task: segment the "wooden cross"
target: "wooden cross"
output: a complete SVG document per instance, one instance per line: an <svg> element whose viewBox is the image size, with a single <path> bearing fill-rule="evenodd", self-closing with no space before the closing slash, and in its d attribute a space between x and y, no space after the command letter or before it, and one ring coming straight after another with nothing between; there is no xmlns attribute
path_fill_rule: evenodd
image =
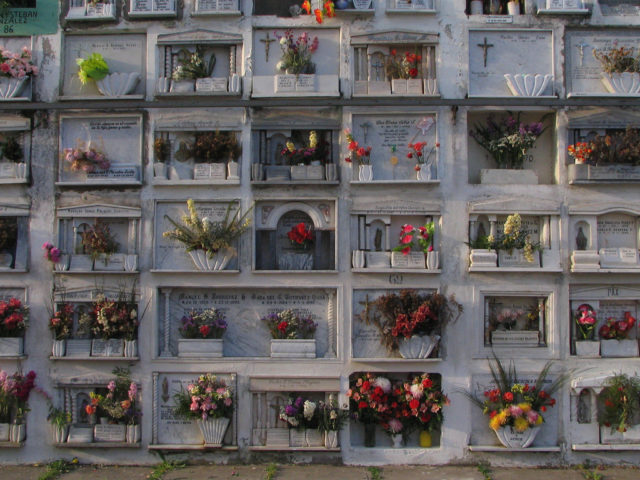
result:
<svg viewBox="0 0 640 480"><path fill-rule="evenodd" d="M270 44L275 41L277 40L270 38L268 31L266 35L263 39L260 39L260 43L261 42L265 44L265 57L267 63L269 60L269 56Z"/></svg>
<svg viewBox="0 0 640 480"><path fill-rule="evenodd" d="M489 44L487 43L487 39L488 38L484 37L484 43L482 44L477 44L477 46L483 49L483 54L484 66L486 69L487 63L488 49L494 46L493 44Z"/></svg>

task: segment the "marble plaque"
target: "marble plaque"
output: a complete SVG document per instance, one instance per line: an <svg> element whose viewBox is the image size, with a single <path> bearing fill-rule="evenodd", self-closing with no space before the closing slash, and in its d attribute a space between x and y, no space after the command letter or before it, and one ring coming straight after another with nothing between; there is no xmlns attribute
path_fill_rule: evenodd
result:
<svg viewBox="0 0 640 480"><path fill-rule="evenodd" d="M64 39L64 70L62 90L62 96L82 96L103 97L98 90L95 81L90 81L82 85L77 75L78 69L76 59L86 58L92 53L100 53L108 64L110 73L138 73L143 80L146 75L145 67L146 59L146 35L120 32L113 35L66 35ZM140 80L131 95L144 95L145 82Z"/></svg>
<svg viewBox="0 0 640 480"><path fill-rule="evenodd" d="M529 31L517 30L500 31L492 30L470 30L469 35L469 96L502 97L512 97L504 76L506 74L553 74L553 50L552 31L534 30ZM543 95L551 95L553 89L549 86Z"/></svg>
<svg viewBox="0 0 640 480"><path fill-rule="evenodd" d="M196 91L201 92L226 92L228 79L225 77L221 78L217 77L215 78L200 78L196 80Z"/></svg>
<svg viewBox="0 0 640 480"><path fill-rule="evenodd" d="M142 153L143 129L141 115L103 115L99 116L62 116L60 122L60 159L59 182L76 182L89 180L95 182L141 181L140 173ZM65 160L63 152L65 148L79 148L83 149L92 148L104 154L111 164L108 170L98 170L88 173L80 171L72 171L69 162Z"/></svg>
<svg viewBox="0 0 640 480"><path fill-rule="evenodd" d="M195 445L203 443L203 438L195 421L184 419L176 416L172 410L175 406L174 395L185 389L199 377L200 373L154 373L153 412L154 434L152 440L154 444L168 444ZM223 380L234 391L234 404L238 402L236 379L235 374L215 374L219 379ZM224 443L235 444L235 411L234 418L228 428L225 437Z"/></svg>
<svg viewBox="0 0 640 480"><path fill-rule="evenodd" d="M546 5L548 9L562 9L564 8L563 1L564 0L546 0Z"/></svg>
<svg viewBox="0 0 640 480"><path fill-rule="evenodd" d="M437 142L436 118L433 114L415 115L408 115L353 115L351 128L354 138L362 146L372 146L371 163L373 167L373 176L375 180L416 180L415 169L416 160L407 158L409 151L408 144L426 141L425 158ZM438 151L434 151L429 158L430 162L437 165Z"/></svg>
<svg viewBox="0 0 640 480"><path fill-rule="evenodd" d="M176 13L175 0L131 0L131 14L135 14L154 13L158 14L165 13Z"/></svg>
<svg viewBox="0 0 640 480"><path fill-rule="evenodd" d="M612 213L600 216L597 218L597 242L599 248L609 249L610 248L626 248L637 249L638 230L636 224L636 218L632 216L621 213Z"/></svg>
<svg viewBox="0 0 640 480"><path fill-rule="evenodd" d="M533 345L537 346L539 341L539 331L529 331L523 330L521 331L493 331L491 335L491 341L493 345L519 345L524 346L529 345Z"/></svg>
<svg viewBox="0 0 640 480"><path fill-rule="evenodd" d="M24 289L16 288L0 288L0 301L8 302L12 298L16 298L24 302L26 301L26 292Z"/></svg>
<svg viewBox="0 0 640 480"><path fill-rule="evenodd" d="M217 0L217 9L223 11L239 10L238 9L238 0Z"/></svg>
<svg viewBox="0 0 640 480"><path fill-rule="evenodd" d="M607 16L611 15L632 16L636 16L640 15L640 3L636 0L597 0L603 15Z"/></svg>
<svg viewBox="0 0 640 480"><path fill-rule="evenodd" d="M276 93L285 92L294 92L296 89L296 75L275 75L275 89Z"/></svg>
<svg viewBox="0 0 640 480"><path fill-rule="evenodd" d="M69 433L67 441L69 443L90 443L94 441L94 436L93 427L89 426L81 426L71 425L69 429Z"/></svg>
<svg viewBox="0 0 640 480"><path fill-rule="evenodd" d="M163 237L163 233L176 228L169 222L168 217L180 224L182 217L188 213L186 202L171 203L167 202L158 202L156 206L154 230L154 268L160 270L197 270L183 244ZM196 209L200 218L208 217L212 222L223 220L227 211L228 203L196 202ZM237 257L232 260L226 269L237 269Z"/></svg>
<svg viewBox="0 0 640 480"><path fill-rule="evenodd" d="M599 250L600 264L601 268L634 268L638 267L638 251L633 248L603 248Z"/></svg>
<svg viewBox="0 0 640 480"><path fill-rule="evenodd" d="M160 289L160 310L158 323L160 331L160 338L164 338L165 319L168 312L169 322L169 348L171 356L177 354L177 343L182 317L192 311L199 311L214 307L224 313L229 327L224 336L224 348L223 352L225 357L270 357L270 342L271 336L265 323L260 321L261 317L287 309L293 309L298 315L309 316L318 324L315 336L317 357L335 357L335 290L293 288L251 289L227 288L212 289L196 288L173 288L169 293L169 311L165 312L166 304L166 294ZM164 349L167 345L160 345L162 355Z"/></svg>
<svg viewBox="0 0 640 480"><path fill-rule="evenodd" d="M94 430L94 440L97 442L124 442L126 435L126 425L116 425L107 424L105 425L95 425Z"/></svg>
<svg viewBox="0 0 640 480"><path fill-rule="evenodd" d="M206 11L217 10L218 8L218 0L196 0L197 4L197 10L200 11Z"/></svg>
<svg viewBox="0 0 640 480"><path fill-rule="evenodd" d="M353 320L352 327L352 352L353 358L378 358L399 357L399 354L391 355L380 342L381 334L379 330L373 325L367 325L361 317L364 311L365 307L367 301L372 301L378 297L386 294L395 293L399 293L402 289L359 289L353 290L352 299L352 316ZM417 292L424 295L435 292L435 290L418 289Z"/></svg>
<svg viewBox="0 0 640 480"><path fill-rule="evenodd" d="M640 35L636 30L615 29L591 31L576 30L567 32L565 49L567 80L567 88L569 95L610 95L601 80L603 71L600 63L594 56L594 50L600 53L607 53L613 48L625 47L637 49L640 39Z"/></svg>

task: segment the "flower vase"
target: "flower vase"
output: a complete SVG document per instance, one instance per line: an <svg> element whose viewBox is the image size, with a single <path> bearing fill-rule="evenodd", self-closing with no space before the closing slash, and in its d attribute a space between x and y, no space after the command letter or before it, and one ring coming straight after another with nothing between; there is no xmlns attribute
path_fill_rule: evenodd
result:
<svg viewBox="0 0 640 480"><path fill-rule="evenodd" d="M162 162L155 162L153 166L154 172L154 178L167 179L167 167L166 163Z"/></svg>
<svg viewBox="0 0 640 480"><path fill-rule="evenodd" d="M26 424L11 424L10 427L9 437L9 441L13 443L17 443L21 442L25 439L26 435Z"/></svg>
<svg viewBox="0 0 640 480"><path fill-rule="evenodd" d="M259 163L253 163L251 166L251 176L253 181L262 181L263 179L263 164Z"/></svg>
<svg viewBox="0 0 640 480"><path fill-rule="evenodd" d="M364 423L364 446L370 448L375 447L376 441L375 437L376 431L376 423Z"/></svg>
<svg viewBox="0 0 640 480"><path fill-rule="evenodd" d="M507 4L508 14L513 16L514 15L520 15L520 5L519 1L509 1Z"/></svg>
<svg viewBox="0 0 640 480"><path fill-rule="evenodd" d="M10 433L10 424L8 423L0 423L0 442L4 442L9 441Z"/></svg>
<svg viewBox="0 0 640 480"><path fill-rule="evenodd" d="M326 180L332 182L337 180L337 165L330 163L325 165L325 176Z"/></svg>
<svg viewBox="0 0 640 480"><path fill-rule="evenodd" d="M209 418L206 420L197 420L198 426L203 436L205 445L217 446L221 446L225 434L231 419L222 417L224 418Z"/></svg>
<svg viewBox="0 0 640 480"><path fill-rule="evenodd" d="M54 267L55 271L67 271L69 268L70 256L67 254L62 254L59 261L58 262L54 264Z"/></svg>
<svg viewBox="0 0 640 480"><path fill-rule="evenodd" d="M53 357L63 357L65 356L66 346L66 340L64 339L62 340L55 340L53 341L52 352Z"/></svg>
<svg viewBox="0 0 640 480"><path fill-rule="evenodd" d="M532 427L522 432L518 432L510 426L504 426L495 431L496 434L501 444L508 448L528 448L533 442L541 427Z"/></svg>
<svg viewBox="0 0 640 480"><path fill-rule="evenodd" d="M314 428L307 428L305 431L305 447L321 447L323 444L323 437L322 432Z"/></svg>
<svg viewBox="0 0 640 480"><path fill-rule="evenodd" d="M370 164L366 164L364 165L360 165L359 168L359 181L364 182L369 182L373 180L373 170L371 165Z"/></svg>
<svg viewBox="0 0 640 480"><path fill-rule="evenodd" d="M430 432L426 430L422 430L419 435L419 443L420 447L424 448L428 448L432 447L432 436Z"/></svg>
<svg viewBox="0 0 640 480"><path fill-rule="evenodd" d="M602 82L609 93L624 95L636 94L640 93L640 72L618 72L616 73L602 73Z"/></svg>
<svg viewBox="0 0 640 480"><path fill-rule="evenodd" d="M401 448L403 447L402 442L403 442L403 438L402 434L398 433L399 434L393 434L391 435L391 439L393 443L393 448L396 449Z"/></svg>
<svg viewBox="0 0 640 480"><path fill-rule="evenodd" d="M239 179L239 165L237 161L231 160L227 163L227 179L230 180L235 180Z"/></svg>
<svg viewBox="0 0 640 480"><path fill-rule="evenodd" d="M67 426L54 426L53 430L54 442L57 443L65 443L67 438L69 428L68 424Z"/></svg>
<svg viewBox="0 0 640 480"><path fill-rule="evenodd" d="M137 340L125 340L124 343L124 357L131 358L137 357L138 355L138 349Z"/></svg>
<svg viewBox="0 0 640 480"><path fill-rule="evenodd" d="M108 97L114 97L128 95L133 91L140 80L140 75L136 72L120 73L122 72L113 72L115 73L110 73L100 80L96 81L96 86L101 94Z"/></svg>
<svg viewBox="0 0 640 480"><path fill-rule="evenodd" d="M398 344L398 349L402 358L411 359L424 359L429 357L438 344L440 337L439 335L422 335L424 336L415 335L409 338L402 338Z"/></svg>
<svg viewBox="0 0 640 480"><path fill-rule="evenodd" d="M335 430L329 430L325 432L325 447L333 449L334 448L338 448L339 442L339 432Z"/></svg>
<svg viewBox="0 0 640 480"><path fill-rule="evenodd" d="M429 251L431 252L427 252L426 265L428 270L434 270L438 269L439 265L439 252L433 251Z"/></svg>
<svg viewBox="0 0 640 480"><path fill-rule="evenodd" d="M429 164L419 165L419 170L416 171L416 177L418 181L430 181L431 179L431 165Z"/></svg>
<svg viewBox="0 0 640 480"><path fill-rule="evenodd" d="M360 269L365 267L365 252L362 250L353 250L352 253L352 267Z"/></svg>
<svg viewBox="0 0 640 480"><path fill-rule="evenodd" d="M234 249L226 249L217 251L210 259L206 251L202 250L195 250L188 252L198 270L209 271L224 270L235 253Z"/></svg>
<svg viewBox="0 0 640 480"><path fill-rule="evenodd" d="M24 87L29 77L17 78L10 77L6 77L2 76L0 79L0 98L4 99L18 97L20 93Z"/></svg>
<svg viewBox="0 0 640 480"><path fill-rule="evenodd" d="M141 427L138 423L138 425L127 425L126 434L126 442L132 444L139 443L141 439Z"/></svg>
<svg viewBox="0 0 640 480"><path fill-rule="evenodd" d="M313 253L297 252L291 252L287 253L282 253L278 259L278 266L279 270L313 270L313 266L314 262Z"/></svg>

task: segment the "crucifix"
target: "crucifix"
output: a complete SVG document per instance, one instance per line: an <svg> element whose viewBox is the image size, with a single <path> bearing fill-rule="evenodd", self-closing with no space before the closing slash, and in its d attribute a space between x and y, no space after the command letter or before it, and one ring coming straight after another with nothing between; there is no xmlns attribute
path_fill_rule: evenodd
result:
<svg viewBox="0 0 640 480"><path fill-rule="evenodd" d="M375 76L374 81L380 81L380 72L384 67L384 65L383 65L378 57L375 57L375 59L371 64L372 69L374 70L374 74Z"/></svg>
<svg viewBox="0 0 640 480"><path fill-rule="evenodd" d="M261 42L265 44L265 57L267 63L269 60L269 56L270 44L275 41L277 40L270 38L268 31L266 35L263 39L260 39L260 43Z"/></svg>
<svg viewBox="0 0 640 480"><path fill-rule="evenodd" d="M363 129L363 140L366 145L367 142L368 130L372 125L368 122L366 122L360 125L361 126L359 127Z"/></svg>
<svg viewBox="0 0 640 480"><path fill-rule="evenodd" d="M590 46L586 43L581 43L576 45L576 49L577 47L579 51L580 63L580 67L583 67L584 55L584 48Z"/></svg>
<svg viewBox="0 0 640 480"><path fill-rule="evenodd" d="M482 44L477 44L477 46L483 49L483 54L484 66L486 69L487 63L488 49L494 46L493 44L489 44L487 43L487 39L488 38L484 37L484 43Z"/></svg>

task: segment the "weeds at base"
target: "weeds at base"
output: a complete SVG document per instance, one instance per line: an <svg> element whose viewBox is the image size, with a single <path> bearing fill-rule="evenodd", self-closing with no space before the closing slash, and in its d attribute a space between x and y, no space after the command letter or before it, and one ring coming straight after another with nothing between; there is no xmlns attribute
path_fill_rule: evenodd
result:
<svg viewBox="0 0 640 480"><path fill-rule="evenodd" d="M277 474L277 465L273 463L271 463L267 465L265 473L265 480L272 480L274 479L276 474Z"/></svg>
<svg viewBox="0 0 640 480"><path fill-rule="evenodd" d="M382 480L382 475L381 470L377 467L369 467L368 470L368 479L371 480Z"/></svg>
<svg viewBox="0 0 640 480"><path fill-rule="evenodd" d="M486 463L479 463L477 467L478 472L482 474L484 479L485 480L492 480L492 475L491 477L492 472L490 466L490 464Z"/></svg>
<svg viewBox="0 0 640 480"><path fill-rule="evenodd" d="M46 472L39 476L37 480L52 480L56 479L60 476L71 471L78 463L78 459L75 458L70 462L62 459L54 461L48 464Z"/></svg>
<svg viewBox="0 0 640 480"><path fill-rule="evenodd" d="M164 475L169 472L179 468L183 468L185 466L184 462L170 461L163 460L163 462L157 465L149 475L147 475L147 479L152 480L161 480Z"/></svg>

